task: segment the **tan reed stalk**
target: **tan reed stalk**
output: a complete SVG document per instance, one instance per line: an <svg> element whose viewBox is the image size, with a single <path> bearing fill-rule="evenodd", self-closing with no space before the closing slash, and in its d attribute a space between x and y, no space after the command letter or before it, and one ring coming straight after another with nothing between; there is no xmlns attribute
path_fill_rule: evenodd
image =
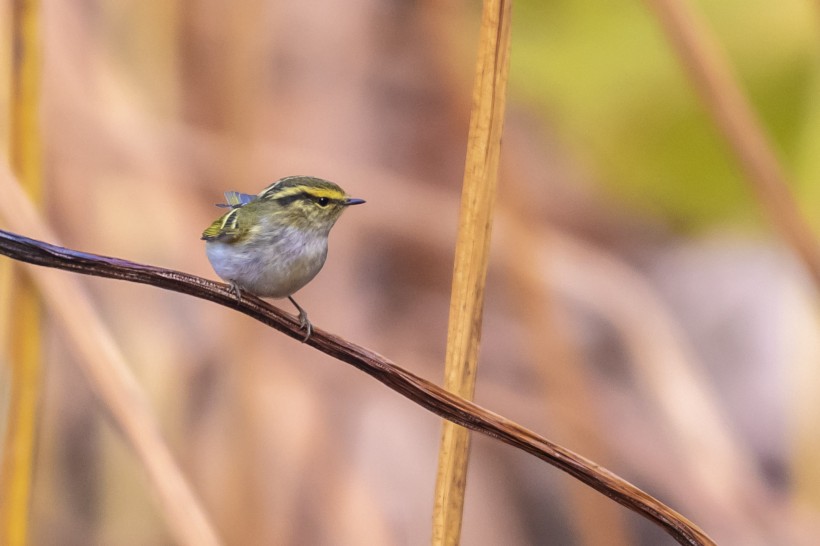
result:
<svg viewBox="0 0 820 546"><path fill-rule="evenodd" d="M485 0L482 15L480 40L473 93L473 103L470 124L453 277L445 368L445 388L467 399L473 399L482 321L484 292L503 123L509 60L511 0ZM459 543L469 454L469 434L467 430L450 422L444 422L442 430L433 519L433 545L454 545Z"/></svg>

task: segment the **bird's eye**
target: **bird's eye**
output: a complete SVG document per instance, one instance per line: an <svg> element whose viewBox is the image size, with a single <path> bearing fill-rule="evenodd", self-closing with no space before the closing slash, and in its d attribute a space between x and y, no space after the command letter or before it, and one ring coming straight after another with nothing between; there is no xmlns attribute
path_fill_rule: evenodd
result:
<svg viewBox="0 0 820 546"><path fill-rule="evenodd" d="M325 197L321 197L317 199L317 204L321 207L325 207L329 204L330 200L329 198Z"/></svg>

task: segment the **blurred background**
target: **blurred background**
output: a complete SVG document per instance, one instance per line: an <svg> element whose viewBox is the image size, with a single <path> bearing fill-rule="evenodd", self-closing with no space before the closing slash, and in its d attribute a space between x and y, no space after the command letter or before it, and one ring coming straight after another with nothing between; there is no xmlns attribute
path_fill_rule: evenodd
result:
<svg viewBox="0 0 820 546"><path fill-rule="evenodd" d="M721 544L810 544L820 542L820 348L816 290L803 266L771 229L646 3L517 0L514 7L510 85L476 401L612 470L689 517ZM442 382L451 274L480 11L479 2L191 0L43 1L40 17L44 53L41 119L44 150L44 211L65 246L213 277L200 237L229 189L253 194L283 175L307 174L330 179L368 203L346 213L332 233L325 270L297 296L316 325L374 350L427 379ZM225 308L155 288L87 277L81 279L148 394L165 438L226 544L428 544L440 420L357 371ZM43 313L44 394L41 401L30 535L32 544L144 545L173 543L143 468L101 410L69 351L66 335ZM790 176L796 197L813 227L820 230L820 77L817 5L803 1L722 1L696 4L721 42ZM662 531L546 464L488 438L473 436L462 544L650 545L674 543ZM0 0L3 99L12 59L11 0Z"/></svg>

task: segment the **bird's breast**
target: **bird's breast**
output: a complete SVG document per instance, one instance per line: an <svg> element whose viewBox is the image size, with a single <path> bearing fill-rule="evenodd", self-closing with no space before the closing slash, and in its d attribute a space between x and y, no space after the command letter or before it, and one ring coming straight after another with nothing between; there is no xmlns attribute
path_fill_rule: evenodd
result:
<svg viewBox="0 0 820 546"><path fill-rule="evenodd" d="M278 233L253 237L250 241L236 244L211 241L206 244L207 255L216 273L224 280L236 283L241 288L261 297L284 298L296 292L313 279L323 266L327 255L327 238L295 229L286 228Z"/></svg>

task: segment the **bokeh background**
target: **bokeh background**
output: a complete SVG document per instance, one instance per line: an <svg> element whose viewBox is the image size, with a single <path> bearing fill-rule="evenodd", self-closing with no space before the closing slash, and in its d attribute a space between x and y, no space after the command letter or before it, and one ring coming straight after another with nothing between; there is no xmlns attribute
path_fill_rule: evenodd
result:
<svg viewBox="0 0 820 546"><path fill-rule="evenodd" d="M816 544L820 537L820 344L816 289L797 258L773 232L646 3L518 0L514 5L510 86L476 401L619 473L692 519L721 544ZM44 212L65 246L214 277L199 239L227 189L253 193L284 175L307 174L331 179L368 204L348 211L333 231L327 267L297 298L316 325L384 354L402 366L437 383L442 380L451 273L480 9L479 2L208 0L43 0L40 18L44 52L41 120L44 146ZM163 434L226 544L428 544L440 420L355 370L229 310L178 294L128 283L82 278L147 393ZM143 468L100 409L68 347L66 337L45 312L43 324L45 375L38 432L31 544L145 545L173 543ZM695 3L727 54L788 173L809 224L820 230L820 77L817 3L725 0ZM658 529L545 464L488 438L474 437L463 534L463 544L649 545L674 543ZM1 98L7 100L12 53L11 0L0 2Z"/></svg>

